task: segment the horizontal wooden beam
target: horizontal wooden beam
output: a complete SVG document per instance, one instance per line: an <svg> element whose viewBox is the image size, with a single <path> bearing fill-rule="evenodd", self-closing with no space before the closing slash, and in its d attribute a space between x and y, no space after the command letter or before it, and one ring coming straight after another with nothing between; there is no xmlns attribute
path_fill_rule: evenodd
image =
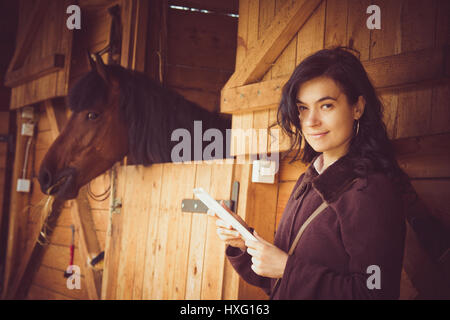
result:
<svg viewBox="0 0 450 320"><path fill-rule="evenodd" d="M450 178L450 133L443 134L439 134L426 136L398 139L393 141L395 151L397 160L400 166L412 179L417 178Z"/></svg>
<svg viewBox="0 0 450 320"><path fill-rule="evenodd" d="M449 68L450 58L450 50L446 47L435 49L428 49L380 58L365 62L363 64L367 72L375 87L380 91L407 86L423 82L435 80L450 76ZM226 113L234 113L255 111L265 109L269 106L279 104L281 98L282 88L290 77L285 77L242 86L234 88L223 88L221 95L221 112Z"/></svg>
<svg viewBox="0 0 450 320"><path fill-rule="evenodd" d="M320 5L321 0L300 0L287 2L277 14L266 31L263 37L257 40L254 47L249 49L246 57L241 66L231 77L225 85L225 88L232 88L242 86L256 81L260 79L272 65L277 58L282 52L299 30L312 14L316 8Z"/></svg>
<svg viewBox="0 0 450 320"><path fill-rule="evenodd" d="M399 54L372 60L363 63L366 70L372 80L375 87L381 89L386 89L396 87L401 87L422 82L436 79L445 76L449 76L450 74L445 68L450 60L450 54L449 47L443 47L441 48L433 48Z"/></svg>
<svg viewBox="0 0 450 320"><path fill-rule="evenodd" d="M65 56L61 54L53 54L46 57L42 58L37 62L31 65L24 66L17 70L9 72L5 76L5 86L10 87L16 87L20 85L31 81L39 78L43 76L60 70L64 68Z"/></svg>
<svg viewBox="0 0 450 320"><path fill-rule="evenodd" d="M281 98L283 85L288 81L289 77L284 77L234 88L223 88L221 95L221 113L234 113L254 111L265 109L271 105L278 104Z"/></svg>

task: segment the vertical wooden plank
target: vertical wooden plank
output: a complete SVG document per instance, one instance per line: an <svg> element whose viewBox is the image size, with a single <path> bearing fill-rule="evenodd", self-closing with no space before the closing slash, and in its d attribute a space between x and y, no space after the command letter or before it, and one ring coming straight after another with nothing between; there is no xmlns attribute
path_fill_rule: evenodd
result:
<svg viewBox="0 0 450 320"><path fill-rule="evenodd" d="M94 257L100 253L100 247L95 230L94 224L90 207L88 202L87 187L85 186L80 189L79 195L76 199L72 201L72 207L71 209L72 219L79 234L79 253L84 261L85 268L84 272L89 299L94 300L98 300L101 296L102 276L100 272L91 268L88 264Z"/></svg>
<svg viewBox="0 0 450 320"><path fill-rule="evenodd" d="M25 206L27 195L16 191L18 178L21 177L26 145L26 141L25 137L21 136L19 131L16 136L16 142L15 157L12 178L12 184L13 188L10 199L10 211L7 242L4 277L3 298L7 297L9 287L13 286L14 280L18 266L25 249L23 246L26 235L24 232L24 227L26 226L27 218L26 212L22 212ZM21 118L20 112L18 112L16 122L17 124L17 128L21 128L23 121Z"/></svg>
<svg viewBox="0 0 450 320"><path fill-rule="evenodd" d="M315 11L305 24L299 31L297 37L297 47L296 66L304 59L311 54L319 50L324 48L325 21L326 5L326 1L323 1L320 5Z"/></svg>
<svg viewBox="0 0 450 320"><path fill-rule="evenodd" d="M194 186L195 172L195 164L170 164L165 168L161 204L162 209L167 212L167 235L164 264L164 280L162 284L162 299L175 299L178 291L184 298L187 264L187 246L189 246L189 233L191 221L191 214L181 214L181 199L192 197L192 190Z"/></svg>
<svg viewBox="0 0 450 320"><path fill-rule="evenodd" d="M427 48L433 47L434 43L435 35L436 11L436 0L431 0L426 2L419 0L409 0L404 2L404 6L402 12L402 18L401 22L402 26L401 32L402 34L402 52L414 51Z"/></svg>
<svg viewBox="0 0 450 320"><path fill-rule="evenodd" d="M216 233L216 228L215 219L209 216L207 224L207 229L203 269L201 299L222 299L223 278L225 261L225 245L218 237ZM210 194L219 199L229 199L231 194L231 183L233 171L233 165L227 164L212 164L211 181L211 185Z"/></svg>
<svg viewBox="0 0 450 320"><path fill-rule="evenodd" d="M142 267L145 260L143 255L146 242L145 241L147 234L146 228L148 224L148 204L147 187L149 182L147 173L151 175L151 168L145 169L141 166L129 166L127 169L127 179L133 182L126 185L124 198L122 202L122 209L125 220L123 223L123 232L121 251L121 261L119 267L119 276L118 299L142 299L143 272Z"/></svg>
<svg viewBox="0 0 450 320"><path fill-rule="evenodd" d="M325 48L342 45L347 45L347 27L348 5L348 0L327 0L326 16L325 33Z"/></svg>
<svg viewBox="0 0 450 320"><path fill-rule="evenodd" d="M139 201L141 193L139 192L143 183L142 176L137 171L135 166L127 166L126 169L127 180L133 183L127 183L124 190L124 194L122 202L121 214L123 214L122 227L123 235L121 239L121 257L118 269L117 299L132 299L135 276L136 250L137 240L137 234L135 231L138 226L139 222L137 218L138 211L141 210Z"/></svg>
<svg viewBox="0 0 450 320"><path fill-rule="evenodd" d="M436 133L447 132L450 125L450 113L448 105L448 101L450 97L450 84L448 80L442 83L436 84L433 86L432 99L431 131L430 133ZM450 20L448 17L448 12L450 12L450 1L441 0L437 0L436 11L435 48L441 48L446 45L450 44Z"/></svg>
<svg viewBox="0 0 450 320"><path fill-rule="evenodd" d="M254 227L255 231L262 237L269 242L273 242L275 232L278 188L278 180L273 184L253 183L249 182L246 202L246 214L245 219L250 226ZM245 284L241 284L239 292L239 299L266 299L268 298L264 292L259 288ZM278 179L278 174L275 178Z"/></svg>
<svg viewBox="0 0 450 320"><path fill-rule="evenodd" d="M348 17L347 38L347 42L350 47L355 49L360 52L360 61L365 61L369 60L370 48L370 38L371 32L366 26L366 20L368 16L366 12L367 7L371 5L373 1L367 0L348 0Z"/></svg>
<svg viewBox="0 0 450 320"><path fill-rule="evenodd" d="M143 290L142 299L153 299L152 292L156 266L159 262L156 255L157 249L157 239L159 224L159 219L160 203L163 178L163 164L152 165L153 171L151 183L151 190L149 196L149 212L147 238L145 252L145 264L143 282Z"/></svg>
<svg viewBox="0 0 450 320"><path fill-rule="evenodd" d="M194 213L192 217L192 225L191 229L187 276L185 299L192 299L197 300L201 298L201 294L203 274L203 264L205 257L205 249L208 220L208 215L202 214ZM195 183L195 187L201 187L210 194L212 165L208 163L199 163L197 166Z"/></svg>
<svg viewBox="0 0 450 320"><path fill-rule="evenodd" d="M171 193L170 186L167 182L170 175L170 166L174 164L167 163L163 163L163 169L161 189L160 208L159 212L157 236L156 241L156 247L155 258L158 263L156 264L153 279L151 295L152 299L163 299L163 287L165 279L165 274L166 268L165 264L166 256L167 239L169 231L169 216L168 203L171 199L167 199Z"/></svg>
<svg viewBox="0 0 450 320"><path fill-rule="evenodd" d="M281 127L277 123L277 114L278 110L275 108L269 110L269 126L275 125L269 130L270 134L268 138L268 148L270 152L278 152L281 150L287 150L291 143L289 137L283 133Z"/></svg>
<svg viewBox="0 0 450 320"><path fill-rule="evenodd" d="M240 152L241 155L249 155L253 149L253 145L257 144L256 143L255 137L253 134L253 112L247 112L242 115L242 129L244 130L243 137L242 135L239 142L243 145L241 145L239 150L245 150L244 152Z"/></svg>
<svg viewBox="0 0 450 320"><path fill-rule="evenodd" d="M183 299L185 298L188 267L188 261L191 233L192 213L182 212L181 209L181 199L193 198L193 189L195 185L196 170L197 166L194 164L186 164L182 165L173 165L179 168L180 174L176 176L178 181L183 181L182 188L179 193L173 193L173 202L175 206L174 212L177 220L176 243L175 250L170 254L174 257L173 281L170 287L170 299Z"/></svg>
<svg viewBox="0 0 450 320"><path fill-rule="evenodd" d="M397 131L396 138L410 137L423 135L430 132L431 112L431 89L427 88L419 89L421 88L414 88L414 90L408 90L400 91L398 99Z"/></svg>
<svg viewBox="0 0 450 320"><path fill-rule="evenodd" d="M234 164L233 177L232 182L239 181L239 193L236 213L246 221L247 207L247 201L249 189L248 188L251 177L251 164ZM241 287L247 285L239 276L226 258L225 261L223 281L223 299L235 300L240 298Z"/></svg>
<svg viewBox="0 0 450 320"><path fill-rule="evenodd" d="M268 141L267 132L269 117L269 110L262 110L253 112L253 136L252 141L255 141L252 145L251 153L257 155L255 154L261 155L267 153L267 143Z"/></svg>
<svg viewBox="0 0 450 320"><path fill-rule="evenodd" d="M116 299L116 291L118 279L118 265L121 260L120 253L121 255L120 249L122 233L122 228L123 212L119 213L115 212L113 213L110 207L108 218L108 226L106 235L105 252L105 260L104 264L101 300L107 300ZM111 183L112 192L110 196L110 205L114 204L111 201L115 199L123 199L125 186L127 182L125 166L114 165L113 170L115 170L113 179Z"/></svg>
<svg viewBox="0 0 450 320"><path fill-rule="evenodd" d="M154 236L154 227L150 223L155 221L156 214L159 207L160 188L157 187L161 185L162 165L155 164L149 167L138 166L137 175L142 176L141 191L139 197L136 219L138 222L138 227L132 231L137 233L136 254L135 279L133 290L133 300L141 300L144 296L144 292L151 283L144 280L147 273L151 274L153 261L147 261L147 252L151 258L151 254L149 252L153 246L149 242L149 234Z"/></svg>
<svg viewBox="0 0 450 320"><path fill-rule="evenodd" d="M439 133L448 132L450 127L450 110L449 106L450 92L450 82L447 80L446 82L434 85L432 92L431 122L430 127L430 133Z"/></svg>
<svg viewBox="0 0 450 320"><path fill-rule="evenodd" d="M266 29L270 26L271 21L272 21L275 14L275 0L260 0L259 7L259 11L258 32L258 39L264 36L264 33Z"/></svg>
<svg viewBox="0 0 450 320"><path fill-rule="evenodd" d="M296 65L297 45L297 38L296 35L283 51L274 64L271 69L272 71L272 79L289 76L294 70Z"/></svg>
<svg viewBox="0 0 450 320"><path fill-rule="evenodd" d="M403 5L403 0L395 1L382 0L377 3L382 13L381 28L380 30L377 29L371 30L371 42L369 56L372 59L384 57L401 53L401 17ZM397 89L392 91L383 92L380 97L384 106L383 115L383 119L387 129L388 135L391 139L397 138L399 98Z"/></svg>
<svg viewBox="0 0 450 320"><path fill-rule="evenodd" d="M232 117L232 129L231 134L230 151L230 155L234 156L238 154L239 147L239 143L240 139L239 140L238 132L242 127L242 114L233 114Z"/></svg>
<svg viewBox="0 0 450 320"><path fill-rule="evenodd" d="M435 7L436 1L429 1L426 6L422 1L414 0L404 2L401 18L401 39L402 43L401 46L402 52L414 51L434 46L435 27ZM409 90L407 89L399 94L399 98L397 132L397 138L423 135L429 133L431 130L430 126L432 114L431 103L432 105L432 88L425 87L415 88Z"/></svg>
<svg viewBox="0 0 450 320"><path fill-rule="evenodd" d="M247 112L249 113L235 114L232 117L232 130L231 141L230 154L234 156L241 156L240 159L244 159L246 157L242 156L250 153L252 149L253 141L254 137L251 129L253 128L253 112Z"/></svg>
<svg viewBox="0 0 450 320"><path fill-rule="evenodd" d="M437 13L436 22L436 27L435 32L436 36L435 47L437 48L442 47L447 44L450 44L450 20L448 17L448 12L450 12L450 2L446 0L437 0L436 9Z"/></svg>
<svg viewBox="0 0 450 320"><path fill-rule="evenodd" d="M235 71L241 67L242 63L245 59L247 51L248 42L247 38L248 32L249 16L250 16L249 12L249 8L250 0L239 0L239 11L238 30L237 43Z"/></svg>
<svg viewBox="0 0 450 320"><path fill-rule="evenodd" d="M66 28L62 28L61 33L61 37L58 43L57 52L64 52L65 58L65 66L70 66L72 59L72 50L73 38L74 36L72 31ZM70 67L66 67L63 71L57 71L56 88L56 96L63 96L67 95L69 86L69 77L71 69ZM62 3L64 11L71 4L71 0L66 0ZM65 17L61 17L63 24L65 21Z"/></svg>
<svg viewBox="0 0 450 320"><path fill-rule="evenodd" d="M402 32L401 23L401 18L404 0L393 1L387 0L381 0L376 2L382 12L381 29L375 29L371 31L371 39L370 58L374 59L401 53L401 40Z"/></svg>
<svg viewBox="0 0 450 320"><path fill-rule="evenodd" d="M248 48L247 52L252 50L252 48L256 45L258 38L259 30L258 32L259 26L259 18L260 4L260 0L249 0L249 10L248 23L247 44L247 48Z"/></svg>
<svg viewBox="0 0 450 320"><path fill-rule="evenodd" d="M269 27L272 20L275 14L276 0L260 0L259 7L258 33L258 39L264 36L265 31ZM268 80L272 79L272 66L264 75L262 80Z"/></svg>
<svg viewBox="0 0 450 320"><path fill-rule="evenodd" d="M394 139L396 137L397 121L398 97L398 90L393 90L395 91L383 92L380 96L381 100L383 104L383 120L386 127L387 132L390 139Z"/></svg>

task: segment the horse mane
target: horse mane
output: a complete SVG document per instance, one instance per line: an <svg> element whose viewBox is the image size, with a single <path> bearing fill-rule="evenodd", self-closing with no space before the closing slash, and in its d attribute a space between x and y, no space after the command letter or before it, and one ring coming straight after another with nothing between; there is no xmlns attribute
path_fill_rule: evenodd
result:
<svg viewBox="0 0 450 320"><path fill-rule="evenodd" d="M171 141L171 133L178 128L185 128L191 133L192 141L194 136L194 120L201 120L203 131L209 128L217 128L226 136L225 130L231 127L231 120L222 117L218 112L209 112L198 105L186 99L176 92L152 80L143 73L128 69L115 65L107 65L106 69L109 76L119 81L121 118L125 119L128 129L129 152L128 156L133 164L142 164L146 166L151 164L171 161L171 151L176 142ZM69 91L67 98L67 104L74 113L93 108L99 103L106 103L109 91L109 86L95 70L87 73L78 80Z"/></svg>

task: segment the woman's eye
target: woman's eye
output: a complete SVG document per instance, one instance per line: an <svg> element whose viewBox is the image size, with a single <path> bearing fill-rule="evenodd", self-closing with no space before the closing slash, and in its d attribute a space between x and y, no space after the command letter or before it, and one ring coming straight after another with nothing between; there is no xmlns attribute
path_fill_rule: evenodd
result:
<svg viewBox="0 0 450 320"><path fill-rule="evenodd" d="M300 106L302 105L298 106L298 110L299 112L303 111L307 109L305 106Z"/></svg>
<svg viewBox="0 0 450 320"><path fill-rule="evenodd" d="M322 105L322 108L326 110L329 109L330 109L334 106L331 104L326 104Z"/></svg>
<svg viewBox="0 0 450 320"><path fill-rule="evenodd" d="M99 114L94 112L89 112L87 115L87 119L90 120L94 120L98 118Z"/></svg>

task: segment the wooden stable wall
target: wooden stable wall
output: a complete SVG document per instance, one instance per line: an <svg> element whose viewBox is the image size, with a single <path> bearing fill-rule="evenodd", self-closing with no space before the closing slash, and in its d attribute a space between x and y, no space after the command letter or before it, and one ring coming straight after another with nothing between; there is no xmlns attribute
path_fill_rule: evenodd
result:
<svg viewBox="0 0 450 320"><path fill-rule="evenodd" d="M27 171L32 180L32 192L28 194L15 193L8 254L8 290L3 292L4 297L18 297L32 299L61 299L132 298L176 297L208 298L237 297L238 279L223 259L211 259L203 264L206 248L216 251L217 241L212 240L211 224L205 215L192 214L193 226L180 227L181 233L189 236L192 243L174 252L176 241L165 238L171 229L167 229L170 222L178 216L181 199L174 199L168 211L167 204L159 209L158 204L147 203L145 197L139 200L144 207L135 206L130 193L118 194L124 203L123 211L129 215L110 216L109 199L102 202L94 201L84 193L75 200L66 202L56 221L49 243L44 246L36 245L36 239L42 224L42 216L36 206L48 198L41 193L37 179L39 166L47 150L63 127L70 114L58 94L36 98L26 92L16 95L14 109L35 102L33 106L37 120L35 141L32 145L31 160ZM119 1L79 1L82 11L82 29L71 32L72 48L66 81L68 88L88 70L84 51L97 52L108 44L111 21L107 9L116 4L121 5L122 31L122 44L121 65L147 73L150 77L163 82L209 110L217 110L219 106L220 89L234 69L237 19L226 14L237 13L237 0L224 5L221 1ZM69 261L71 235L70 224L75 224L75 264L80 266L82 274L81 290L68 290L63 274ZM146 180L145 184L160 191L172 180L171 171L179 175L192 170L187 167L166 164L164 168L164 182L157 185ZM101 279L102 272L86 266L86 260L106 248L104 280ZM118 183L127 177L152 174L134 166L119 167ZM96 194L102 193L110 184L110 177L108 172L91 182L91 189ZM145 257L148 249L143 239L150 242L159 240L158 263ZM211 166L194 165L199 182L211 179ZM239 174L244 170L248 181L248 165L245 170L233 166L218 175L219 169L216 165L215 178ZM139 268L147 265L150 271L152 264L157 275L149 274L145 276L157 279L149 283L138 277L143 274ZM169 9L169 4L213 11L214 13L202 14L197 11L184 11ZM50 82L38 78L33 80L38 91L49 90ZM162 42L156 44L151 42L159 32L159 28L168 30ZM148 230L161 230L156 240L146 235L147 219L151 224ZM23 154L26 140L18 135L17 154ZM133 247L136 225L144 228L137 245ZM152 59L156 52L161 53L162 73ZM53 36L41 45L51 45L60 38ZM161 14L164 9L167 20L148 19ZM178 281L185 278L186 283L173 286L171 282L174 278ZM19 173L22 159L16 158L15 170ZM50 10L50 16L44 16L44 25L49 17L55 17L57 13ZM224 199L229 198L229 191L219 190ZM108 268L117 266L120 277ZM114 247L118 240L123 249L118 251ZM244 201L240 210L245 214L247 205ZM18 115L17 124L19 128L24 120ZM190 46L187 51L181 51L179 45ZM40 11L37 4L26 9ZM242 188L243 200L249 184ZM153 224L155 220L161 221L161 226ZM216 272L221 265L223 275ZM203 58L215 55L216 60ZM136 214L143 221L133 220ZM186 273L181 279L179 269ZM130 268L134 260L137 269ZM162 166L155 166L155 170L162 170ZM147 211L149 204L155 211ZM31 41L28 46L39 45ZM121 230L118 237L114 230ZM131 277L131 282L122 282ZM107 61L107 53L102 58Z"/></svg>
<svg viewBox="0 0 450 320"><path fill-rule="evenodd" d="M396 147L399 161L402 167L410 176L417 191L433 210L433 215L450 230L449 184L450 180L450 112L447 101L450 97L449 74L449 22L447 14L450 9L448 0L425 1L409 0L390 1L346 0L297 0L240 0L236 71L222 90L221 112L232 114L232 129L263 129L274 123L282 87L296 66L307 56L321 49L339 45L349 46L359 51L361 60L385 104L384 118L390 138L396 141ZM405 265L423 270L417 272L403 273L402 288L402 298L436 296L437 290L425 285L427 274L423 258L416 257L415 261ZM296 180L305 169L304 165L282 161L278 181L276 224L279 221L282 211ZM247 140L242 135L238 141L243 145L232 145L233 154L254 153L257 145L267 145L268 150L277 150L269 141L258 141L258 136ZM366 8L374 3L381 8L381 30L369 30L366 26ZM290 143L283 134L278 140L281 152L286 151ZM271 214L266 211L253 214Z"/></svg>
<svg viewBox="0 0 450 320"><path fill-rule="evenodd" d="M211 111L218 111L220 106L220 90L234 71L237 40L237 18L228 14L237 14L238 9L237 1L232 1L220 8L214 7L212 1L203 1L203 5L199 4L193 8L205 9L212 12L207 14L201 12L173 9L173 7L190 7L196 4L189 1L169 1L167 13L167 34L165 72L162 79L166 85L173 88L191 101L195 102Z"/></svg>
<svg viewBox="0 0 450 320"><path fill-rule="evenodd" d="M229 58L232 33L231 16L215 17L215 21L222 21L227 27L211 25L211 17L194 12L171 11L168 4L222 12L235 12L237 2L194 0L148 1L132 0L102 1L79 0L86 27L72 34L73 43L68 74L63 82L68 86L87 70L83 49L98 51L108 43L110 19L106 9L114 4L121 4L123 29L121 65L141 71L175 89L210 110L217 110L218 90L225 85L220 99L220 110L233 116L233 128L266 128L274 122L282 85L297 64L311 52L337 44L351 45L361 52L361 59L381 94L386 106L386 124L391 138L395 139L400 163L413 179L414 185L442 223L449 227L448 187L450 174L449 161L450 112L446 106L449 93L448 71L443 68L448 58L448 18L448 1L376 1L382 11L382 29L370 31L365 28L367 1L339 0L240 0L235 63ZM265 298L262 291L243 282L223 257L223 248L213 231L213 221L203 214L181 213L181 198L192 198L191 187L204 186L218 198L229 199L231 183L236 180L242 182L237 212L267 240L273 240L275 230L295 181L305 169L304 165L283 160L274 185L250 183L250 165L191 164L187 165L160 164L147 168L117 164L117 195L123 203L120 213L111 213L108 200L95 203L82 190L82 198L65 203L48 246L43 248L41 260L35 263L36 274L28 280L30 290L21 294L29 299L160 298L224 299ZM33 210L22 211L29 204L34 205L45 198L40 192L36 174L42 157L70 114L56 94L37 99L36 92L50 92L50 80L37 79L14 98L16 108L32 103L39 118L30 171L33 178L33 192L29 195L15 194L11 216L15 219L10 227L9 268L10 286L16 286L17 274L27 276L25 265L41 222ZM75 261L82 269L82 290L68 290L63 273L69 260L70 228L71 223L76 224ZM425 267L418 274L403 273L402 298L432 296L433 288L426 287ZM102 281L100 272L84 266L86 259L104 248L106 252ZM93 181L91 186L95 194L102 193L111 183L107 172ZM255 136L243 153L254 153L256 143L260 143ZM23 154L25 140L18 139L16 154ZM286 150L288 141L280 135L280 151ZM17 158L14 171L17 178L21 163ZM419 256L412 264L421 266L425 261ZM186 27L179 29L170 22L179 21ZM263 141L268 150L276 151L268 141ZM235 64L235 72L225 83ZM178 41L187 50L179 50ZM79 221L88 220L88 227ZM19 128L22 120L19 116L17 122Z"/></svg>

